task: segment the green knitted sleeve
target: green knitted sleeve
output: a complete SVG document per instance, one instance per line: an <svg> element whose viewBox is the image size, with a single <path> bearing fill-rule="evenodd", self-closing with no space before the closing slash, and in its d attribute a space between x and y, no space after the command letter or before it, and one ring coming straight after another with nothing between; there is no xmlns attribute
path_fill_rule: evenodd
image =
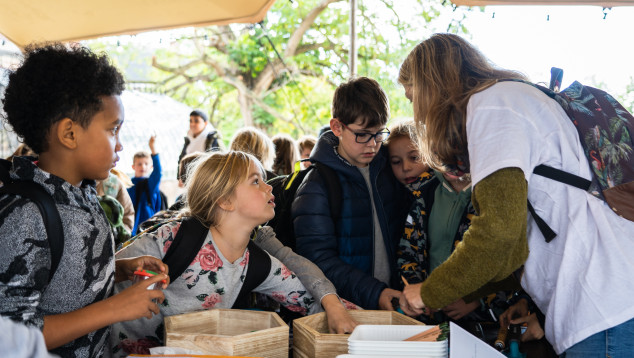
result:
<svg viewBox="0 0 634 358"><path fill-rule="evenodd" d="M490 282L502 281L523 264L528 256L528 247L526 234L527 226L527 185L522 171L518 168L505 168L495 172L477 183L473 190L472 199L477 215L472 219L470 228L465 234L463 240L446 261L432 272L421 288L421 296L425 305L434 309L438 309L476 291Z"/></svg>

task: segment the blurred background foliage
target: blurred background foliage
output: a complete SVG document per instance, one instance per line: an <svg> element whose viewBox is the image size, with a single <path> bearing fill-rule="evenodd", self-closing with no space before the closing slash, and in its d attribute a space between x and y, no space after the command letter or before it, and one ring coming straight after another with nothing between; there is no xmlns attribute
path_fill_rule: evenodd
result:
<svg viewBox="0 0 634 358"><path fill-rule="evenodd" d="M282 132L298 137L304 134L316 134L320 127L329 121L332 95L336 86L349 78L350 28L350 2L338 0L278 0L261 23L232 25L156 32L152 35L144 35L97 39L83 42L94 50L106 51L126 74L129 88L165 94L193 108L200 108L209 113L210 122L218 128L226 143L238 127L254 125L273 135ZM382 85L390 100L392 118L412 117L411 106L396 81L400 64L410 50L425 37L434 32L446 31L468 35L468 30L460 23L467 13L478 9L455 8L449 1L435 0L408 1L406 6L397 0L358 0L357 21L357 76L367 76L375 79ZM189 118L179 118L183 123Z"/></svg>

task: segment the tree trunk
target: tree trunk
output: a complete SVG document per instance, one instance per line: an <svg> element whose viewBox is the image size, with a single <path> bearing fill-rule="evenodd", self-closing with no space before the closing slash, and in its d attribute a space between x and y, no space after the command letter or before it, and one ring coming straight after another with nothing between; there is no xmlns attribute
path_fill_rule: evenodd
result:
<svg viewBox="0 0 634 358"><path fill-rule="evenodd" d="M254 126L253 110L253 106L254 102L247 94L242 91L238 90L238 100L240 107L240 111L243 117L243 121L245 126Z"/></svg>

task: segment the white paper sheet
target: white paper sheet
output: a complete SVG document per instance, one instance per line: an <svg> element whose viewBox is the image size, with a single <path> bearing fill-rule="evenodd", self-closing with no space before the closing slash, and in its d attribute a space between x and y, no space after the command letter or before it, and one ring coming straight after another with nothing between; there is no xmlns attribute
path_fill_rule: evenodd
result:
<svg viewBox="0 0 634 358"><path fill-rule="evenodd" d="M450 331L449 354L451 358L505 358L507 357L483 341L479 339L452 322L450 322Z"/></svg>

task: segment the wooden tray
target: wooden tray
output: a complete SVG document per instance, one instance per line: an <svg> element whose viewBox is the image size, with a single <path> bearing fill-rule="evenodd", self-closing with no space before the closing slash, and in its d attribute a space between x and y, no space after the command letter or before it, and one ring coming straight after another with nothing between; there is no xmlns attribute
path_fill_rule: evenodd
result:
<svg viewBox="0 0 634 358"><path fill-rule="evenodd" d="M293 350L294 358L333 358L339 355L348 353L348 337L351 335L343 334L332 334L328 333L328 324L325 312L300 318L293 321ZM387 325L423 325L423 323L407 316L394 311L370 310L349 310L349 314L360 324Z"/></svg>
<svg viewBox="0 0 634 358"><path fill-rule="evenodd" d="M288 358L289 338L289 328L279 316L274 312L226 309L213 309L204 311L172 316L165 318L165 345L201 351L205 353L232 356L247 356L273 358Z"/></svg>

